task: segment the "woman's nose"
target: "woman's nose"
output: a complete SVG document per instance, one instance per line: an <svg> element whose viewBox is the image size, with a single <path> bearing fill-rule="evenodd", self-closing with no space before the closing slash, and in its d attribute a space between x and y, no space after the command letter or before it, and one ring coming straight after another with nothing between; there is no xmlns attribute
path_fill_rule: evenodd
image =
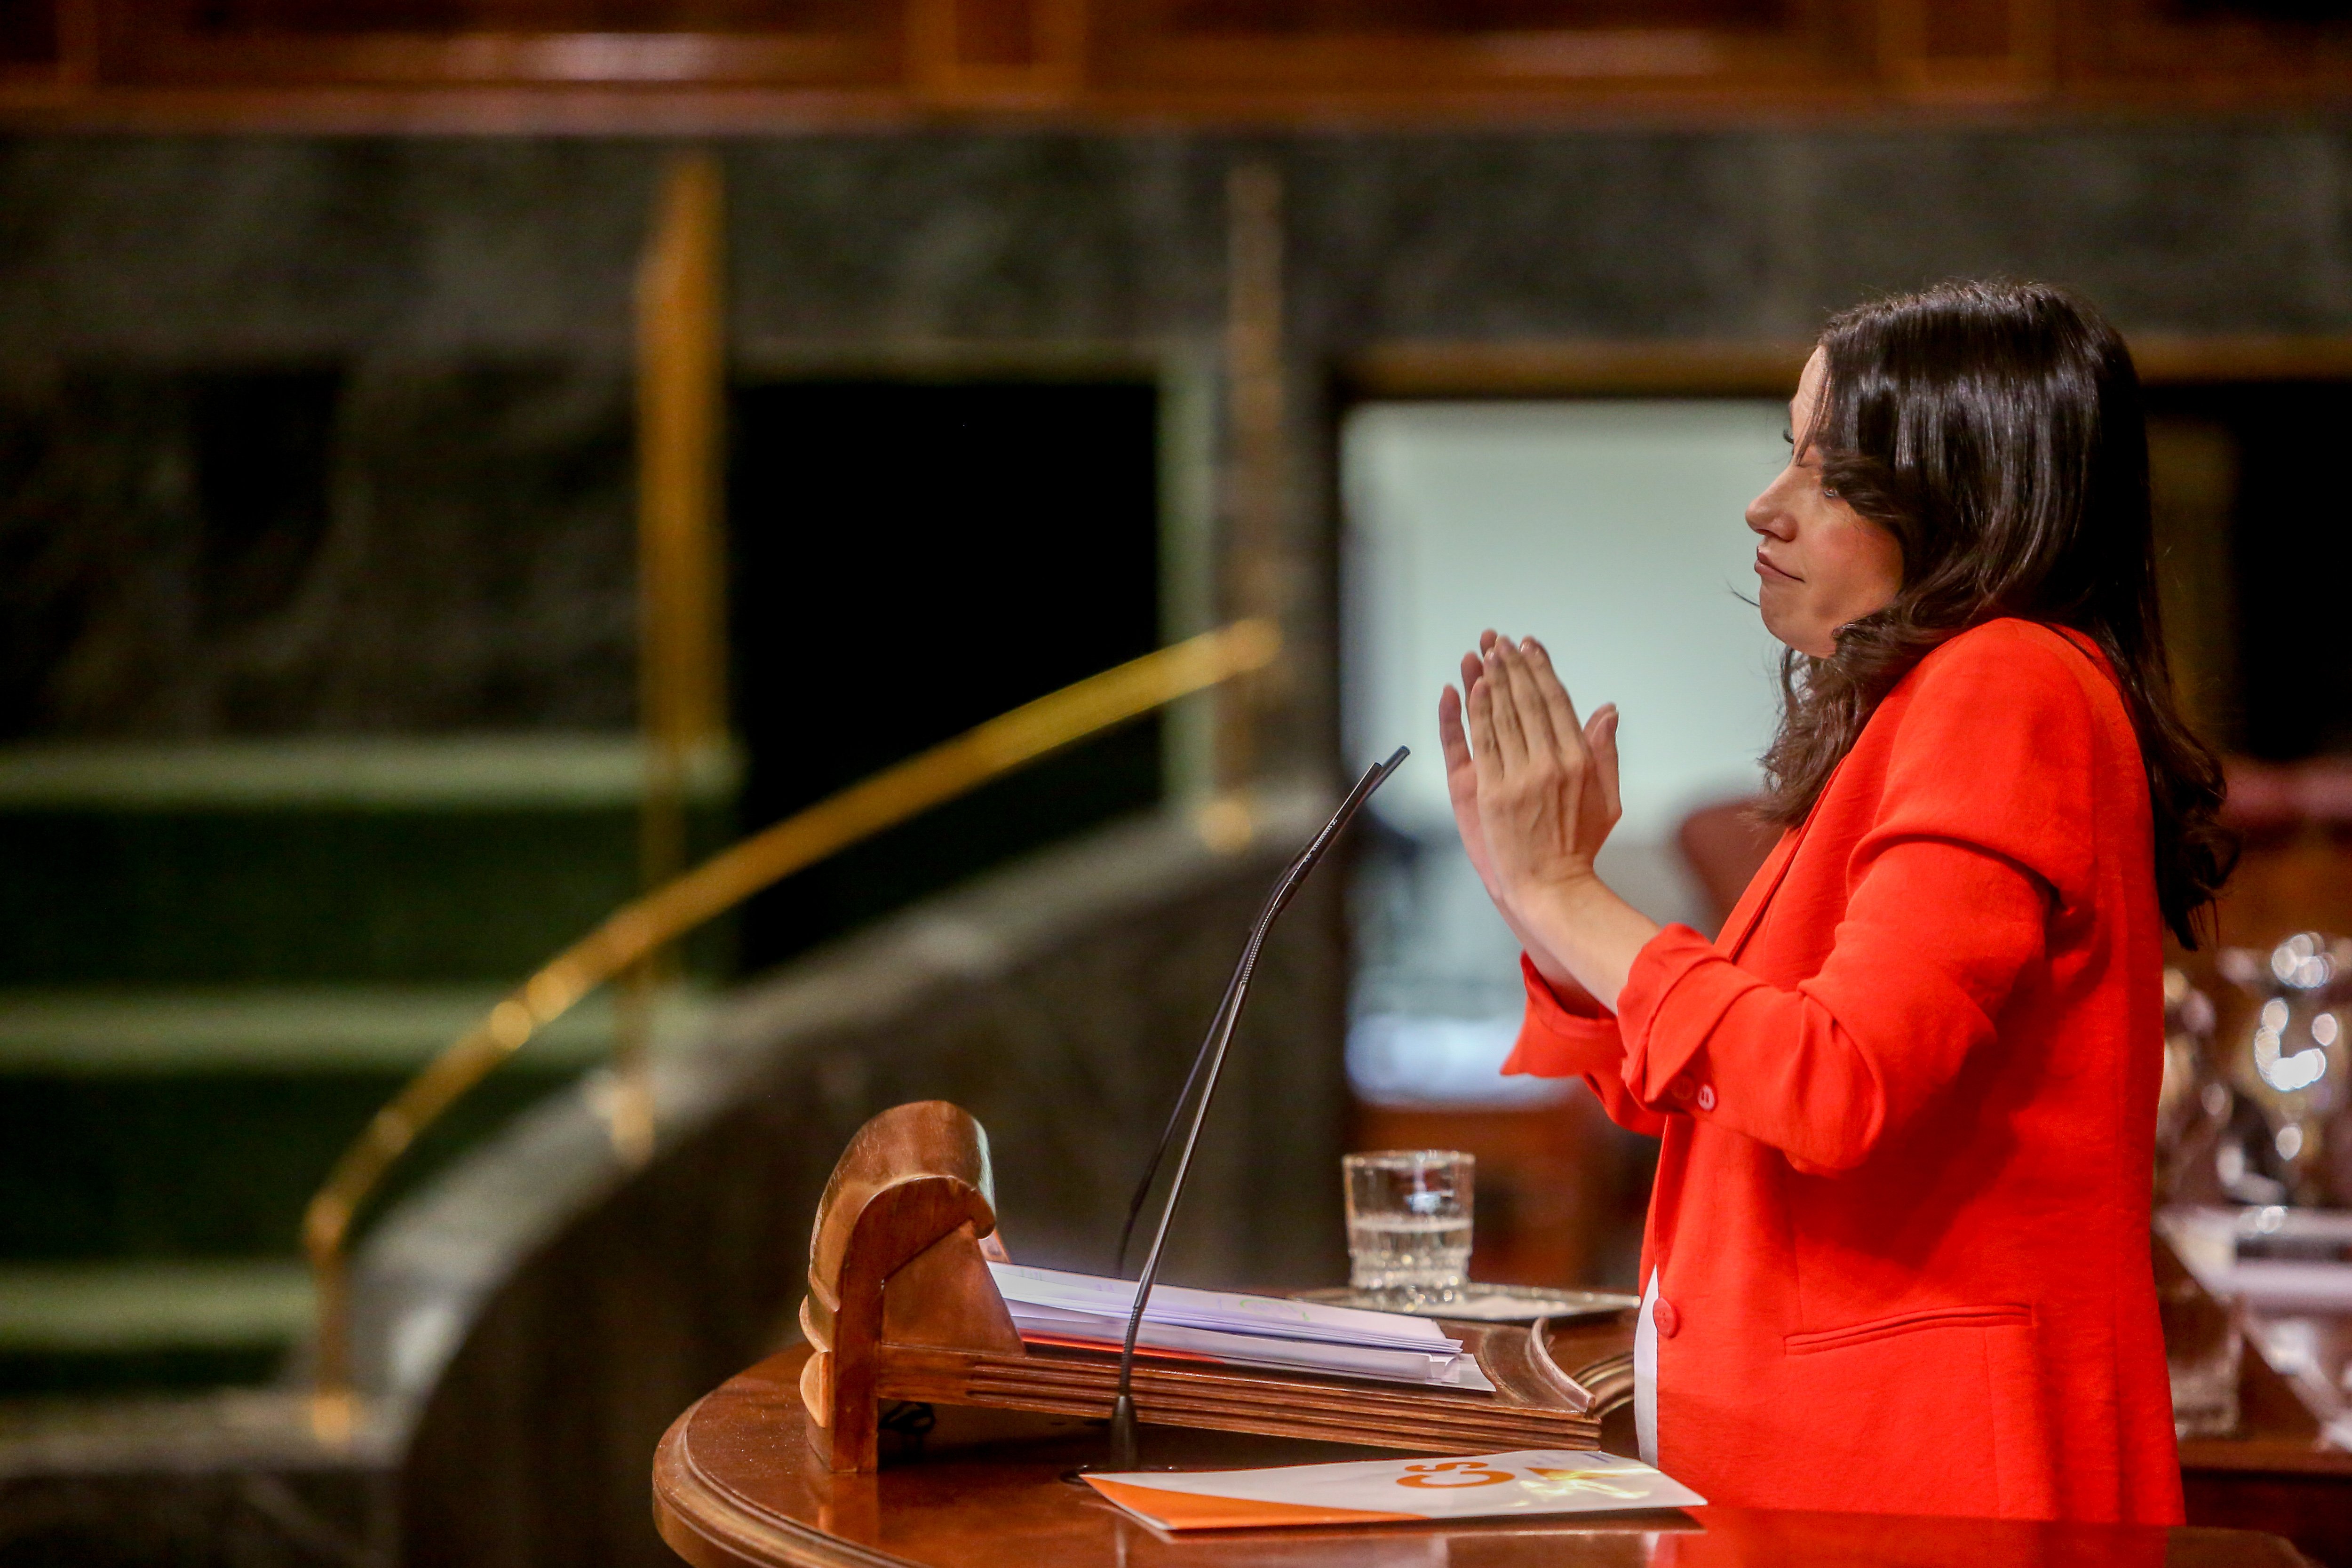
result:
<svg viewBox="0 0 2352 1568"><path fill-rule="evenodd" d="M1793 536L1793 521L1779 500L1780 483L1776 482L1749 502L1744 515L1747 525L1756 532L1784 540Z"/></svg>

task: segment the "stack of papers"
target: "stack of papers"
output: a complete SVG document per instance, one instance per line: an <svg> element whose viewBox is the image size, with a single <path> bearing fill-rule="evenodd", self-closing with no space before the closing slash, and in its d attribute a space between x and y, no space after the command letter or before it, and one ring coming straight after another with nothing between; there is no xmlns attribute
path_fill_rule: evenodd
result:
<svg viewBox="0 0 2352 1568"><path fill-rule="evenodd" d="M1152 1292L1138 1338L1139 1350L1212 1360L1218 1363L1493 1393L1474 1357L1431 1320L1293 1300L1160 1285ZM992 1262L990 1270L1024 1342L1114 1349L1120 1347L1136 1297L1134 1282Z"/></svg>
<svg viewBox="0 0 2352 1568"><path fill-rule="evenodd" d="M1534 1516L1704 1506L1706 1500L1650 1466L1601 1452L1567 1450L1524 1450L1456 1458L1379 1460L1225 1472L1086 1474L1083 1479L1108 1500L1160 1530L1249 1529L1489 1517Z"/></svg>

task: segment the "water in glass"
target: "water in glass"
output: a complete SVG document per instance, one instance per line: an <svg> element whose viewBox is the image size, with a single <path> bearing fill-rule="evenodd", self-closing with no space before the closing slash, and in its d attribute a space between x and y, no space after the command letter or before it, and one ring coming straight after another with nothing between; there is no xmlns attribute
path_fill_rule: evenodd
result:
<svg viewBox="0 0 2352 1568"><path fill-rule="evenodd" d="M1455 1151L1384 1151L1347 1155L1344 1162L1351 1287L1420 1300L1451 1298L1465 1283L1472 1242L1475 1162L1472 1155Z"/></svg>

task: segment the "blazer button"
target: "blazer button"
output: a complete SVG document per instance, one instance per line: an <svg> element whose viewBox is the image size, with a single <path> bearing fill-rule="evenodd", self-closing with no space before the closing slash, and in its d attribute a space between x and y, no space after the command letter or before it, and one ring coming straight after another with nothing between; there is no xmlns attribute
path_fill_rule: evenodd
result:
<svg viewBox="0 0 2352 1568"><path fill-rule="evenodd" d="M1670 1339L1677 1335L1680 1326L1680 1313L1672 1302L1662 1298L1654 1301L1653 1309L1653 1322L1659 1335Z"/></svg>
<svg viewBox="0 0 2352 1568"><path fill-rule="evenodd" d="M1696 1106L1703 1111L1711 1111L1717 1105L1717 1094L1710 1083L1700 1086L1696 1098Z"/></svg>

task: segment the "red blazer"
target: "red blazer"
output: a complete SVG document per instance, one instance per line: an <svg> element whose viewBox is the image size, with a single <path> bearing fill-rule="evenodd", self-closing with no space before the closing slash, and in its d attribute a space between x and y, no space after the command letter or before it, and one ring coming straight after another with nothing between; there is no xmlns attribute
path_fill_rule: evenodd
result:
<svg viewBox="0 0 2352 1568"><path fill-rule="evenodd" d="M1885 699L1801 826L1785 835L1712 943L1684 926L1666 927L1639 955L1613 1016L1563 1002L1528 968L1530 1006L1507 1072L1585 1077L1617 1122L1663 1140L1641 1268L1658 1270L1658 1440L1661 1467L1717 1503L1749 1507L2173 1523L2183 1512L2149 1247L2153 1129L2162 1056L2161 940L2147 793L2135 730L2104 661L2078 634L2005 619L1972 629L1931 653Z"/></svg>

